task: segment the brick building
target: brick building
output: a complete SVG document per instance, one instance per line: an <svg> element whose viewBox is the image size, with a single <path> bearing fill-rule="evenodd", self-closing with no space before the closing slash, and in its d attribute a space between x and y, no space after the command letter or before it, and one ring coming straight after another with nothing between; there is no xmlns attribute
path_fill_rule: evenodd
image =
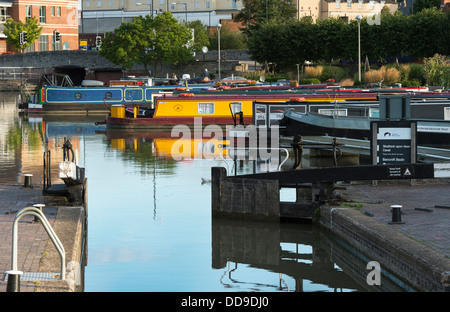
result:
<svg viewBox="0 0 450 312"><path fill-rule="evenodd" d="M3 33L3 25L7 18L11 18L16 21L26 22L26 18L36 17L42 29L40 37L25 52L60 50L69 50L78 49L78 0L65 0L61 1L55 0L42 0L38 1L22 0L9 1L0 1L0 10L1 14L0 21L0 53L15 52L12 48L6 45L6 38ZM60 33L60 42L54 42L54 36L56 30Z"/></svg>

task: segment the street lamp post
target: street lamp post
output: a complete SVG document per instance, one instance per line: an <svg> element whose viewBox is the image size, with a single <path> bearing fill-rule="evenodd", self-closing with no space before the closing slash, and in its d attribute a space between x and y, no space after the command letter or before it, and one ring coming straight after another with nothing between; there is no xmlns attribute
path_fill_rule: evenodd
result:
<svg viewBox="0 0 450 312"><path fill-rule="evenodd" d="M362 18L360 15L358 15L354 18L357 20L358 26L358 78L361 83L361 55L360 38L360 22Z"/></svg>
<svg viewBox="0 0 450 312"><path fill-rule="evenodd" d="M221 78L221 58L220 39L220 30L222 25L219 23L217 27L218 31L218 73L219 81Z"/></svg>
<svg viewBox="0 0 450 312"><path fill-rule="evenodd" d="M185 8L185 21L187 25L187 3L177 3L173 2L171 3L175 8L175 5L179 4L183 4Z"/></svg>
<svg viewBox="0 0 450 312"><path fill-rule="evenodd" d="M153 0L151 2L151 4L146 4L139 2L138 2L135 4L139 6L144 5L149 5L150 10L149 15L151 15L152 19L153 17Z"/></svg>

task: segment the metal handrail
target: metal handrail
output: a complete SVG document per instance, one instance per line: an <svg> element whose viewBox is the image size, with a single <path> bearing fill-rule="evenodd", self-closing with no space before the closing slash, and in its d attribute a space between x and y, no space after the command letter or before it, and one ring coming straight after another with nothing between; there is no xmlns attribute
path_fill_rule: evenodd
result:
<svg viewBox="0 0 450 312"><path fill-rule="evenodd" d="M59 253L61 258L61 272L60 279L64 281L66 273L65 260L65 252L64 248L56 234L45 216L42 211L37 208L33 207L26 207L17 213L13 224L12 239L12 255L11 262L13 272L18 270L17 266L18 251L17 253L18 241L18 221L23 217L27 215L33 215L39 219L44 227L46 231Z"/></svg>
<svg viewBox="0 0 450 312"><path fill-rule="evenodd" d="M220 158L224 161L227 166L227 173L230 169L228 163L223 157L222 152L224 150L251 150L249 149L255 150L259 150L264 148L262 148L256 147L258 148L242 147L224 147L219 150L219 154ZM286 154L285 158L278 166L278 170L281 170L282 165L288 160L289 156L289 151L285 148L269 148L272 150L282 150L286 152Z"/></svg>

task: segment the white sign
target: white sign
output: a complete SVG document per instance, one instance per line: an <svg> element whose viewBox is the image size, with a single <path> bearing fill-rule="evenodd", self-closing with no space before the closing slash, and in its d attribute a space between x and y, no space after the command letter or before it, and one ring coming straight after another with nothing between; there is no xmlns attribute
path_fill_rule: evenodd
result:
<svg viewBox="0 0 450 312"><path fill-rule="evenodd" d="M410 140L411 138L411 128L380 128L378 129L377 138L379 140Z"/></svg>

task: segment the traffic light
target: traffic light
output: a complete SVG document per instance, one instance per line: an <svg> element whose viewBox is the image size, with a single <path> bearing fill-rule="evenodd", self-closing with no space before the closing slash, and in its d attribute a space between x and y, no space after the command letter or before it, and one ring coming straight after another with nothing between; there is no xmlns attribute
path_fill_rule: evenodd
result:
<svg viewBox="0 0 450 312"><path fill-rule="evenodd" d="M61 39L59 31L55 30L54 33L54 37L55 43L58 42L60 42Z"/></svg>
<svg viewBox="0 0 450 312"><path fill-rule="evenodd" d="M96 38L96 47L100 47L101 45L101 38L102 37L98 36Z"/></svg>
<svg viewBox="0 0 450 312"><path fill-rule="evenodd" d="M27 41L27 35L26 31L22 31L21 33L20 31L19 37L19 41L20 45L22 45L26 43Z"/></svg>

